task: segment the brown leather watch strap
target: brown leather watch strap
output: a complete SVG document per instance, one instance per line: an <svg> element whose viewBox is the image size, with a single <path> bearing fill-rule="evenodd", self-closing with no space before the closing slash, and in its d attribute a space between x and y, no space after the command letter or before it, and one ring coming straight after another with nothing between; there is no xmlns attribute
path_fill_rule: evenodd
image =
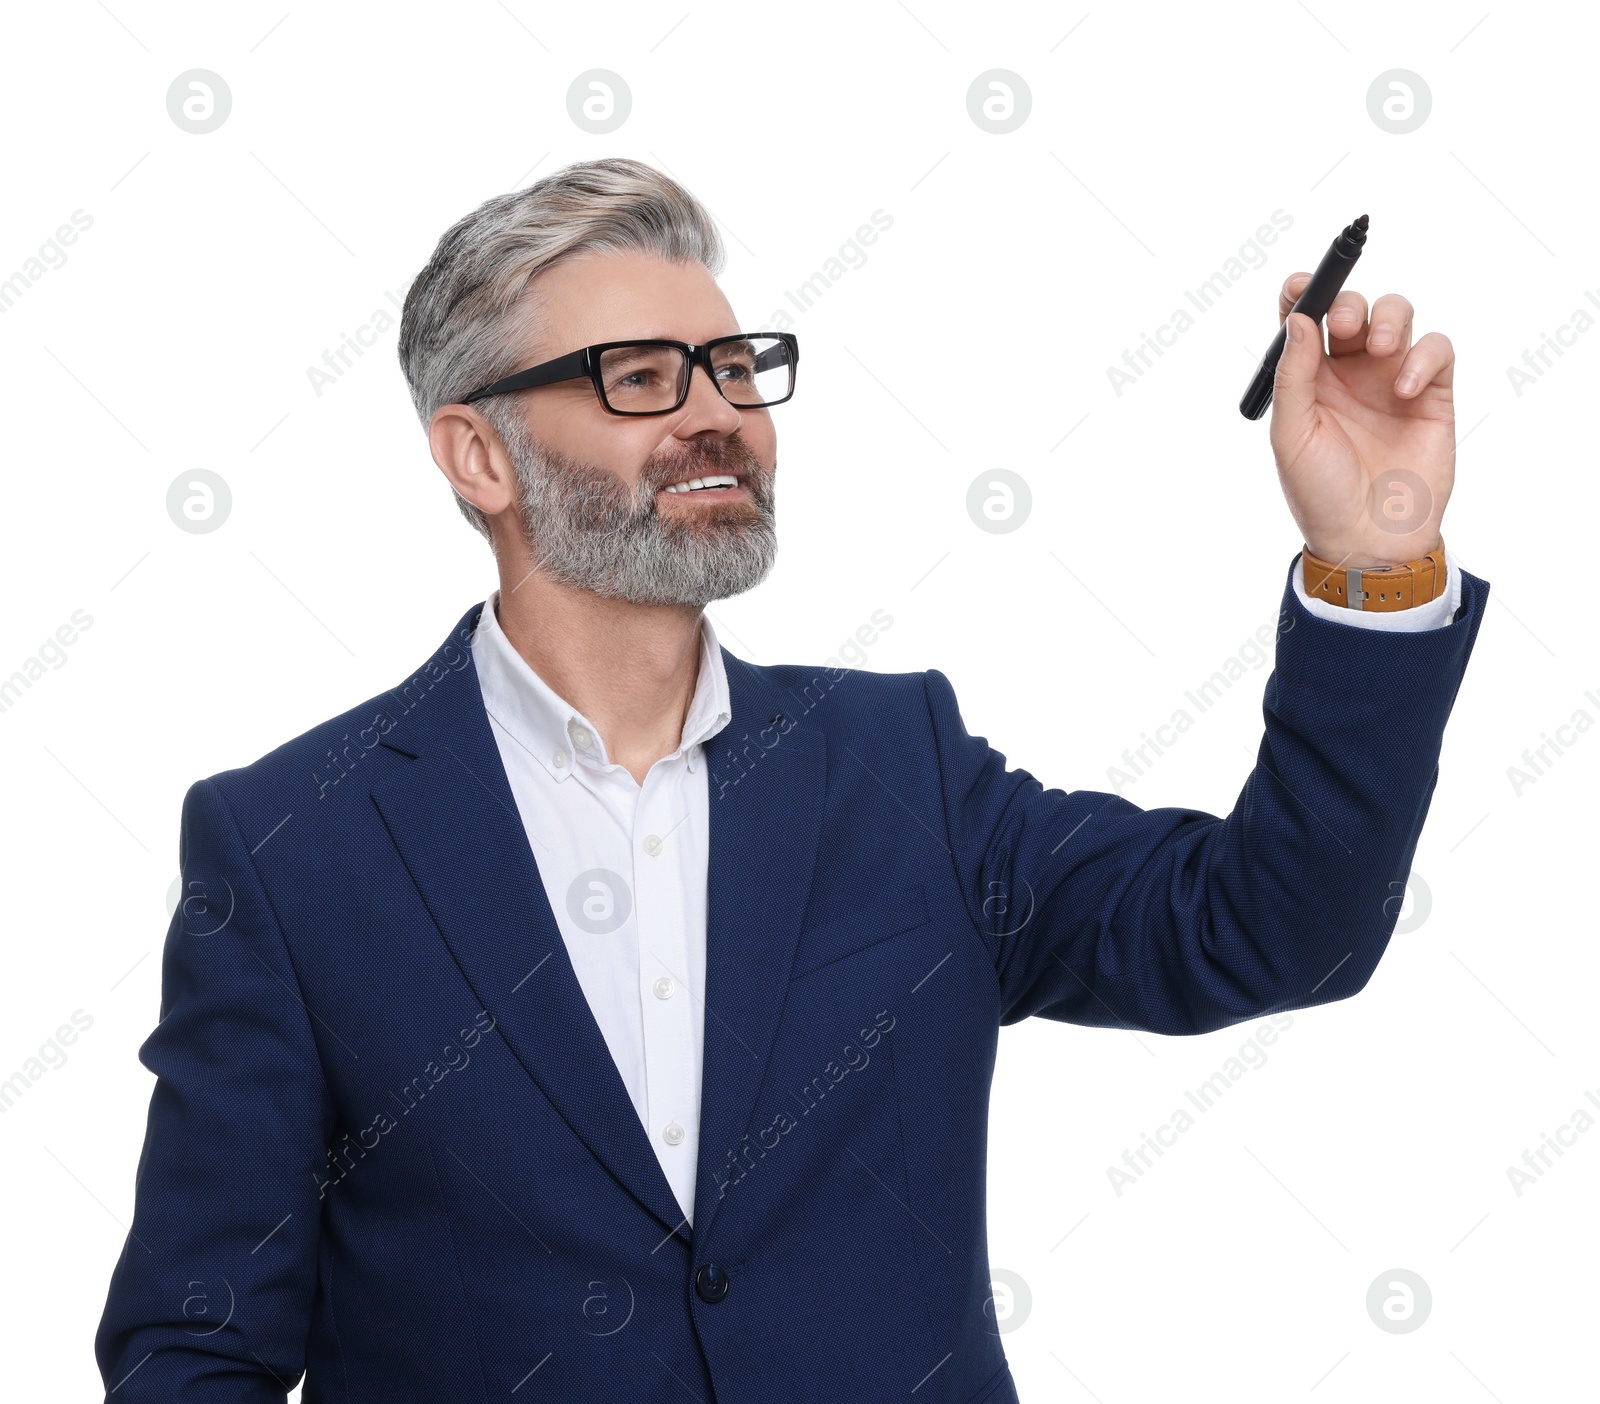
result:
<svg viewBox="0 0 1600 1404"><path fill-rule="evenodd" d="M1385 568L1347 569L1320 559L1307 548L1301 553L1305 590L1311 598L1348 608L1380 612L1398 611L1429 603L1444 593L1447 577L1444 547L1441 537L1440 547L1420 559Z"/></svg>

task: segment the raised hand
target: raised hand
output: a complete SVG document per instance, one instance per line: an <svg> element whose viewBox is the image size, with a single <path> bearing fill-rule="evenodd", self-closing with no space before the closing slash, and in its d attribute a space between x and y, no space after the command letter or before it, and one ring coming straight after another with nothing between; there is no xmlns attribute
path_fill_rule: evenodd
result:
<svg viewBox="0 0 1600 1404"><path fill-rule="evenodd" d="M1384 294L1369 308L1364 296L1347 288L1339 293L1327 316L1329 341L1324 353L1321 326L1303 314L1288 314L1311 274L1297 271L1280 289L1278 316L1290 326L1274 384L1270 436L1281 484L1305 543L1316 556L1343 567L1381 567L1416 559L1441 545L1440 520L1454 485L1453 345L1443 333L1428 332L1412 345L1414 306L1401 294Z"/></svg>

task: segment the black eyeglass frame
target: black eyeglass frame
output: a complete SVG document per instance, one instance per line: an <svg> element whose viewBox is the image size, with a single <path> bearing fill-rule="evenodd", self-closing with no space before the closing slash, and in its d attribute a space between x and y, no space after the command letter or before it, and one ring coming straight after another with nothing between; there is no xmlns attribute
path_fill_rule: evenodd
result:
<svg viewBox="0 0 1600 1404"><path fill-rule="evenodd" d="M797 383L798 339L792 332L739 332L697 345L669 339L633 339L596 343L508 376L471 392L457 403L469 404L486 397L588 377L602 406L607 412L620 416L641 417L673 413L686 401L696 364L701 367L722 395L710 357L712 349L723 344L759 338L776 338L785 345L790 371L789 391L783 398L756 405L741 405L728 400L738 408L765 408L785 402L792 397ZM650 411L617 410L609 404L604 393L600 364L602 352L623 346L654 346L678 348L684 355L687 368L677 401L670 407Z"/></svg>

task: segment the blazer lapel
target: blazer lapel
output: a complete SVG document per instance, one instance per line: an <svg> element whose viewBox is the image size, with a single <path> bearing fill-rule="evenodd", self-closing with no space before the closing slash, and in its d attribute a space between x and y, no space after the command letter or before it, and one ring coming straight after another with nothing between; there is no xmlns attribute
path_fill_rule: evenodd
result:
<svg viewBox="0 0 1600 1404"><path fill-rule="evenodd" d="M567 955L489 724L467 640L482 608L481 602L465 614L452 636L407 685L392 693L396 723L381 743L415 759L375 785L371 794L433 919L472 990L525 1070L602 1165L667 1229L687 1232L681 1208L666 1180Z"/></svg>
<svg viewBox="0 0 1600 1404"><path fill-rule="evenodd" d="M825 775L825 737L794 720L800 708L773 685L767 672L722 651L729 682L731 721L707 743L710 824L701 1116L696 1180L693 1243L701 1253L736 1157L740 1156L776 1032L808 896L821 833Z"/></svg>

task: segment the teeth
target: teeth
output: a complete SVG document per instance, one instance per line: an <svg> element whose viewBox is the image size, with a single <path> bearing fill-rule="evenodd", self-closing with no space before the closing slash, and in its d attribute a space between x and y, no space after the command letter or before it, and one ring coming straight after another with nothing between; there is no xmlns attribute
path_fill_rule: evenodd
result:
<svg viewBox="0 0 1600 1404"><path fill-rule="evenodd" d="M737 486L737 478L732 475L709 475L702 478L691 479L687 483L670 485L665 489L669 492L682 493L693 491L701 488L732 487Z"/></svg>

